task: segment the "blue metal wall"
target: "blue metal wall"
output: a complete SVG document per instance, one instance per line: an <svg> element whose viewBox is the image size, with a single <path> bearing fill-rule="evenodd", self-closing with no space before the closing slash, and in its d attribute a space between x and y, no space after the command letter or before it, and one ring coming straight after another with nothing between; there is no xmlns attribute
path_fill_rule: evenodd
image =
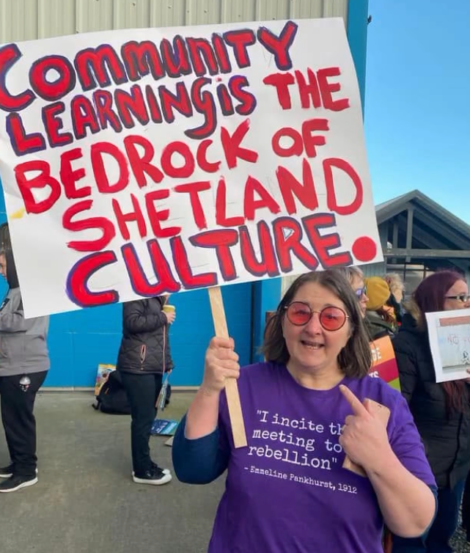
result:
<svg viewBox="0 0 470 553"><path fill-rule="evenodd" d="M120 340L121 328L121 305L107 307L87 310L52 316L49 343L51 355L51 369L45 385L52 387L93 387L98 363L115 363ZM172 295L171 302L177 309L177 320L170 333L171 345L176 368L171 382L177 386L194 386L200 384L203 370L204 353L213 330L207 290ZM265 312L276 308L280 293L280 279L251 284L233 285L222 288L229 330L236 343L236 348L242 363L247 363L256 358L263 331ZM368 0L350 0L348 17L348 34L359 80L362 98L364 99ZM0 223L6 219L3 195L0 195ZM2 280L0 284L0 295L4 294L7 288Z"/></svg>
<svg viewBox="0 0 470 553"><path fill-rule="evenodd" d="M115 363L120 341L122 306L113 306L52 316L50 333L51 369L46 382L46 386L73 386L77 387L92 386L96 374L98 363ZM189 386L201 384L205 349L213 333L212 321L207 290L173 295L170 302L177 307L177 320L171 329L170 340L176 369L172 376L172 384ZM229 328L237 344L237 351L244 363L250 362L251 334L251 285L237 285L224 288L223 293Z"/></svg>

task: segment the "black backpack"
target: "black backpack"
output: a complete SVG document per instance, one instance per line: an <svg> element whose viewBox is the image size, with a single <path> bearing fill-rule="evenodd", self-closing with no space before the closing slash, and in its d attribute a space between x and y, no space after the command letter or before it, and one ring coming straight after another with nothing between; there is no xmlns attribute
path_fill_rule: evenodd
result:
<svg viewBox="0 0 470 553"><path fill-rule="evenodd" d="M116 369L110 373L106 382L102 385L93 407L97 410L110 414L122 414L129 415L131 410L126 391L123 386L120 373Z"/></svg>

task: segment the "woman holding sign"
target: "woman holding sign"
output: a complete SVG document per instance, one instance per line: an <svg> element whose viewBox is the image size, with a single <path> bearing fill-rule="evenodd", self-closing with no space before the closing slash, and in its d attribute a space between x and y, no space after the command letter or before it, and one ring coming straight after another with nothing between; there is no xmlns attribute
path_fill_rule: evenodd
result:
<svg viewBox="0 0 470 553"><path fill-rule="evenodd" d="M462 275L451 271L440 271L424 279L417 288L403 320L402 327L393 342L399 370L401 390L408 403L425 446L426 453L438 485L438 513L426 539L406 540L394 538L394 553L423 552L449 553L453 551L449 543L457 527L461 499L466 477L470 469L470 403L469 386L464 380L436 384L425 313L462 309L470 307L470 298L467 284Z"/></svg>
<svg viewBox="0 0 470 553"><path fill-rule="evenodd" d="M367 377L371 361L371 354L356 296L345 278L333 270L300 276L290 287L269 324L263 349L267 361L240 369L232 339L212 338L206 354L204 380L188 412L179 427L173 443L173 458L176 475L184 482L198 484L209 483L228 470L226 490L220 503L209 548L209 552L250 551L273 553L339 552L346 553L380 553L383 522L397 534L410 537L422 535L435 513L434 481L409 410L401 395L381 380ZM227 378L237 378L248 441L248 447L234 449L224 388ZM387 427L380 413L391 413ZM349 470L343 467L347 456Z"/></svg>

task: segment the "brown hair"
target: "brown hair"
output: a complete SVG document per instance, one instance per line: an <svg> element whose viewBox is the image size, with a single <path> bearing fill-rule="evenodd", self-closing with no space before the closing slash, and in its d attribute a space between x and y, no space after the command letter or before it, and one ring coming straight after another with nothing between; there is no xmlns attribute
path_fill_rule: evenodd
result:
<svg viewBox="0 0 470 553"><path fill-rule="evenodd" d="M379 308L375 311L385 322L391 325L396 325L396 317L395 317L384 307Z"/></svg>
<svg viewBox="0 0 470 553"><path fill-rule="evenodd" d="M285 315L286 307L292 302L298 291L307 283L315 283L327 289L340 299L344 304L349 320L351 335L346 345L340 353L338 359L340 368L347 377L361 378L368 374L372 361L371 350L356 296L343 272L336 269L330 269L323 271L307 273L300 276L292 283L282 299L274 315L268 322L266 326L262 351L267 361L283 364L287 364L290 357L283 334L282 326Z"/></svg>

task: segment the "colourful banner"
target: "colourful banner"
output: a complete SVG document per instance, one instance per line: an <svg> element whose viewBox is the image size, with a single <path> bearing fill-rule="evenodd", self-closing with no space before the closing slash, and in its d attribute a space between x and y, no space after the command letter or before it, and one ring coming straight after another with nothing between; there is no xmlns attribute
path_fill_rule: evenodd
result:
<svg viewBox="0 0 470 553"><path fill-rule="evenodd" d="M370 343L373 359L370 371L370 376L382 379L395 389L400 390L399 374L394 351L390 337L387 336L371 342Z"/></svg>

